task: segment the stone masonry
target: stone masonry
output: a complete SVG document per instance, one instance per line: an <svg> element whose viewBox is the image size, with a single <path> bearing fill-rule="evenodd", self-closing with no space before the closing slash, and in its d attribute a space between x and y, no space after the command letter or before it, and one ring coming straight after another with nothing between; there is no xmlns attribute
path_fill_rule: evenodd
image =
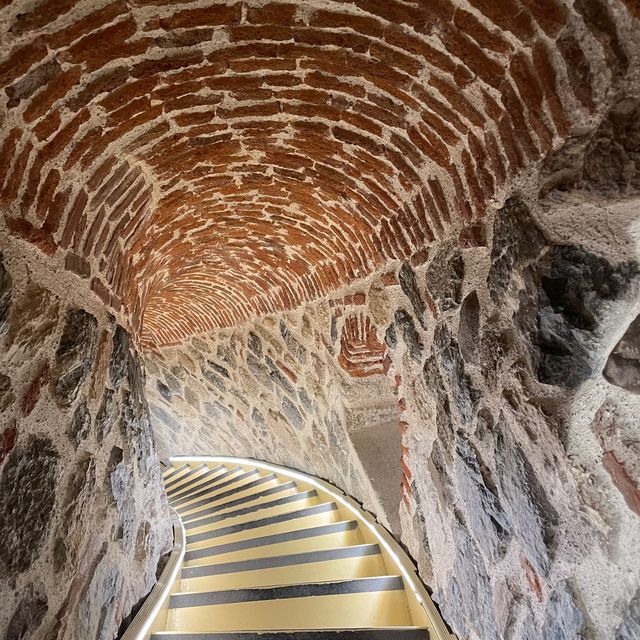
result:
<svg viewBox="0 0 640 640"><path fill-rule="evenodd" d="M161 485L158 462L144 398L144 381L140 358L125 331L70 274L54 276L43 262L4 243L0 243L0 341L2 348L0 382L0 520L3 529L0 547L0 637L7 640L89 638L111 640L121 621L155 584L157 563L172 547L171 523Z"/></svg>
<svg viewBox="0 0 640 640"><path fill-rule="evenodd" d="M327 478L364 502L411 552L445 619L461 640L628 640L640 638L640 270L640 9L634 0L3 0L0 4L0 508L5 538L0 548L0 639L113 638L128 613L153 585L159 561L171 545L170 522L159 480L158 455L181 453L244 455L277 462Z"/></svg>

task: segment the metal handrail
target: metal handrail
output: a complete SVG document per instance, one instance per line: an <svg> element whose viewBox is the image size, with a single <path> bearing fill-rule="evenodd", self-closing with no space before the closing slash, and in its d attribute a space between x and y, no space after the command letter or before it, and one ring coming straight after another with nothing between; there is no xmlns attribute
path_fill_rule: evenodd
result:
<svg viewBox="0 0 640 640"><path fill-rule="evenodd" d="M168 561L162 572L160 577L131 623L120 640L147 640L152 633L154 624L159 620L160 614L164 612L165 616L168 608L169 597L183 562L186 546L186 534L181 520L176 512L172 509L174 516L174 546Z"/></svg>

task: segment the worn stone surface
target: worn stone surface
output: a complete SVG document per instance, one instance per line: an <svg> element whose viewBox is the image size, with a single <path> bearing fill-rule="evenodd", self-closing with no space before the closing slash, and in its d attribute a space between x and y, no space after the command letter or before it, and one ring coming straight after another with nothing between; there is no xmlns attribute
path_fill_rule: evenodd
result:
<svg viewBox="0 0 640 640"><path fill-rule="evenodd" d="M640 393L640 316L637 316L631 324L608 358L604 371L604 376L609 382L634 393Z"/></svg>
<svg viewBox="0 0 640 640"><path fill-rule="evenodd" d="M435 356L442 375L452 392L450 396L452 407L457 413L461 424L467 424L471 422L475 414L480 393L475 389L469 376L466 372L464 362L458 345L445 324L441 324L437 327L434 339L436 347Z"/></svg>
<svg viewBox="0 0 640 640"><path fill-rule="evenodd" d="M493 242L491 254L491 264L487 282L490 295L492 300L497 303L503 299L509 285L514 269L521 267L538 256L545 244L544 238L539 228L531 217L527 204L517 197L509 199L496 215L496 220L493 230Z"/></svg>
<svg viewBox="0 0 640 640"><path fill-rule="evenodd" d="M14 447L16 442L18 433L14 422L4 429L0 438L0 464Z"/></svg>
<svg viewBox="0 0 640 640"><path fill-rule="evenodd" d="M612 105L596 130L572 137L546 158L540 177L540 186L543 194L558 188L565 189L579 187L610 195L616 192L626 194L636 192L640 186L640 174L638 156L638 135L639 106L637 97L623 97ZM603 25L607 19L602 13L598 19ZM590 8L597 13L598 9L595 4ZM589 7L589 2L583 2L582 7Z"/></svg>
<svg viewBox="0 0 640 640"><path fill-rule="evenodd" d="M394 317L397 329L402 337L406 346L409 350L410 355L416 362L420 362L424 348L420 337L415 327L414 320L411 315L407 313L404 309L398 309L395 313ZM397 340L394 329L393 337L390 336L390 345L393 349Z"/></svg>
<svg viewBox="0 0 640 640"><path fill-rule="evenodd" d="M9 329L9 315L11 303L12 289L12 280L3 263L3 257L0 252L0 335L6 334Z"/></svg>
<svg viewBox="0 0 640 640"><path fill-rule="evenodd" d="M472 620L479 637L489 640L498 640L499 634L493 611L492 596L489 572L471 537L466 533L463 524L459 523L454 530L455 552L456 556L446 590L436 596L442 607L445 616L455 622L454 627L464 638L468 633L467 628Z"/></svg>
<svg viewBox="0 0 640 640"><path fill-rule="evenodd" d="M47 612L48 606L47 598L41 585L35 586L31 584L19 604L9 622L6 631L5 640L24 640L34 636Z"/></svg>
<svg viewBox="0 0 640 640"><path fill-rule="evenodd" d="M506 511L513 526L514 533L518 536L529 561L540 574L546 575L550 565L549 548L553 543L554 530L557 523L557 516L535 471L521 449L501 423L496 432L496 453L497 473Z"/></svg>
<svg viewBox="0 0 640 640"><path fill-rule="evenodd" d="M626 193L640 190L640 103L637 98L628 98L617 102L611 109L591 141L585 155L583 180L593 189L608 192L619 190Z"/></svg>
<svg viewBox="0 0 640 640"><path fill-rule="evenodd" d="M632 640L635 638L640 637L640 591L638 591L629 604L628 610L625 613L624 618L620 625L616 630L615 635L615 640Z"/></svg>
<svg viewBox="0 0 640 640"><path fill-rule="evenodd" d="M101 442L107 437L113 428L119 416L118 403L118 397L115 391L109 388L105 388L101 403L95 418L95 427L97 434L98 441Z"/></svg>
<svg viewBox="0 0 640 640"><path fill-rule="evenodd" d="M477 292L473 291L464 298L460 311L458 337L460 350L465 360L477 365L479 353L480 325L480 306Z"/></svg>
<svg viewBox="0 0 640 640"><path fill-rule="evenodd" d="M86 400L82 400L78 404L72 418L69 429L68 434L70 438L76 447L85 439L86 439L91 429L91 415L87 407Z"/></svg>
<svg viewBox="0 0 640 640"><path fill-rule="evenodd" d="M581 636L581 632L584 626L584 615L576 606L572 598L567 589L566 585L559 584L549 596L549 604L545 621L542 630L542 636L543 640L572 640Z"/></svg>
<svg viewBox="0 0 640 640"><path fill-rule="evenodd" d="M26 292L12 304L10 325L7 340L11 354L15 357L33 357L44 344L47 339L55 329L58 321L58 303L50 292L34 282L28 282Z"/></svg>
<svg viewBox="0 0 640 640"><path fill-rule="evenodd" d="M0 373L0 411L6 411L15 401L15 396L9 376Z"/></svg>
<svg viewBox="0 0 640 640"><path fill-rule="evenodd" d="M409 263L404 262L401 267L398 274L398 280L403 291L410 301L415 315L418 319L421 325L425 327L426 321L425 316L426 308L421 296L415 274Z"/></svg>
<svg viewBox="0 0 640 640"><path fill-rule="evenodd" d="M111 357L109 370L111 383L115 389L119 389L127 373L129 360L129 338L124 328L118 325L115 330L113 337L113 347Z"/></svg>
<svg viewBox="0 0 640 640"><path fill-rule="evenodd" d="M597 336L603 306L626 294L630 280L637 276L639 269L637 262L629 262L613 265L578 246L559 246L550 251L548 272L543 274L541 279L537 342L542 354L537 374L541 382L571 387L575 387L593 375L596 365L593 355L594 349L591 343Z"/></svg>
<svg viewBox="0 0 640 640"><path fill-rule="evenodd" d="M462 285L464 274L464 262L459 248L453 248L445 246L441 248L430 263L426 273L426 281L427 289L435 300L441 312L447 312L461 303Z"/></svg>
<svg viewBox="0 0 640 640"><path fill-rule="evenodd" d="M3 544L0 550L0 566L3 577L27 570L40 552L43 545L53 516L58 472L59 454L51 440L38 437L31 437L24 446L19 446L13 450L4 464L0 478L0 519L4 524Z"/></svg>
<svg viewBox="0 0 640 640"><path fill-rule="evenodd" d="M56 354L56 364L55 393L58 400L63 406L68 406L76 399L81 388L91 371L94 361L98 335L96 318L82 309L72 309L67 312L64 328Z"/></svg>
<svg viewBox="0 0 640 640"><path fill-rule="evenodd" d="M478 542L483 548L486 556L492 561L496 561L504 552L504 543L510 535L511 526L502 508L495 488L491 489L485 484L477 454L467 440L463 438L458 438L455 447L454 471L457 479L460 495L468 510L469 526Z"/></svg>
<svg viewBox="0 0 640 640"><path fill-rule="evenodd" d="M119 394L130 391L128 349L119 349L123 337L115 339L113 358L111 339L100 341L105 346L97 349L98 335L109 336L114 333L113 320L92 303L91 293L58 281L40 264L28 262L28 256L10 247L4 251L4 266L13 284L8 319L9 331L0 337L2 343L0 389L0 519L3 529L0 557L0 637L15 640L65 640L69 638L112 638L124 615L153 587L158 560L171 545L171 528L162 494L157 457L152 443L139 444L135 421L147 420L141 431L149 438L148 418L141 400L125 435L117 426L125 416ZM127 486L129 506L124 512L110 496L103 481L113 448L144 458L129 464L134 470ZM144 519L154 531L134 555L128 539L116 535L120 522L126 522L132 540ZM110 376L111 362L117 362L125 377ZM120 572L117 582L108 582L113 566ZM92 589L92 583L112 584L111 588ZM143 384L137 380L135 392L139 398Z"/></svg>

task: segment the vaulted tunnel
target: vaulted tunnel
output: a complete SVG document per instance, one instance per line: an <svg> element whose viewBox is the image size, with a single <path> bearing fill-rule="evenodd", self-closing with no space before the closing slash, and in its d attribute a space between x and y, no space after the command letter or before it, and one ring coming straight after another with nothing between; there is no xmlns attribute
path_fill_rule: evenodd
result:
<svg viewBox="0 0 640 640"><path fill-rule="evenodd" d="M326 478L365 504L408 548L446 621L459 638L633 638L640 630L640 489L638 411L638 190L640 186L639 8L630 0L310 0L304 1L20 0L0 3L0 339L4 342L0 378L0 519L8 524L0 555L0 630L8 638L109 638L151 586L172 542L157 454L234 455L262 459Z"/></svg>

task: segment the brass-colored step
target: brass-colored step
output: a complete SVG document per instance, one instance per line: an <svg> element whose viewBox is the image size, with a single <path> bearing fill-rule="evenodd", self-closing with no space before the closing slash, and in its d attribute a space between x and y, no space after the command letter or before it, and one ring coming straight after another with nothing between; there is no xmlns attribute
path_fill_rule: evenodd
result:
<svg viewBox="0 0 640 640"><path fill-rule="evenodd" d="M335 630L311 630L293 631L289 630L277 632L261 633L252 632L248 633L239 632L229 633L193 633L160 632L152 635L150 640L429 640L429 631L423 627L392 627L390 628Z"/></svg>
<svg viewBox="0 0 640 640"><path fill-rule="evenodd" d="M407 603L402 579L398 576L379 576L354 580L220 591L174 594L170 599L167 626L172 630L196 632L209 631L263 631L297 629L353 628L383 626L411 626L411 617Z"/></svg>
<svg viewBox="0 0 640 640"><path fill-rule="evenodd" d="M280 556L264 557L248 560L199 566L183 570L179 588L181 592L203 591L294 584L316 580L321 581L333 581L378 576L386 573L386 566L377 544L363 544Z"/></svg>

